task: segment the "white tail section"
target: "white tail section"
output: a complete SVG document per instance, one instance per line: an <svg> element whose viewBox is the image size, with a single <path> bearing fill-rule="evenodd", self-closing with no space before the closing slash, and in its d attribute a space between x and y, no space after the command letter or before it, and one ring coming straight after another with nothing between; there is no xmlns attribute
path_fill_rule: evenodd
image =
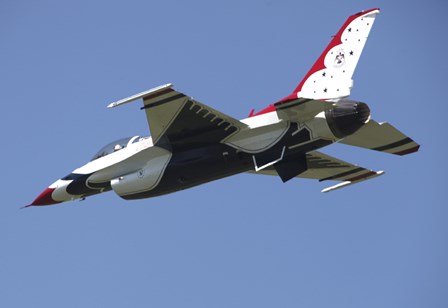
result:
<svg viewBox="0 0 448 308"><path fill-rule="evenodd" d="M349 96L353 84L352 77L361 54L379 9L375 8L370 10L358 13L349 17L341 28L307 74L291 95L282 100L299 98L322 99L336 99Z"/></svg>

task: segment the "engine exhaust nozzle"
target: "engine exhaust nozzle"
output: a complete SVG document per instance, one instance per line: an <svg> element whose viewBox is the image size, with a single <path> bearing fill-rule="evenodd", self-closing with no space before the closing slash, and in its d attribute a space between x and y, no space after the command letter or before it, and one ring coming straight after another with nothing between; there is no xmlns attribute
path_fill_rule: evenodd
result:
<svg viewBox="0 0 448 308"><path fill-rule="evenodd" d="M332 132L335 136L339 138L343 138L354 133L365 124L369 121L370 117L370 110L367 104L361 102L351 101L346 100L337 102L333 108L326 111L325 114L327 122Z"/></svg>

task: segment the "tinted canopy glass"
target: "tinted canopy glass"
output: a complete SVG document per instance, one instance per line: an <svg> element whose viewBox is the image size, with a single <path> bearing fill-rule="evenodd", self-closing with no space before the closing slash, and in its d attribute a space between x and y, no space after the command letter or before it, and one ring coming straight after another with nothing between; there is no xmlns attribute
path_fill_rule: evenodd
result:
<svg viewBox="0 0 448 308"><path fill-rule="evenodd" d="M95 154L91 160L92 161L110 154L117 151L121 150L128 146L128 145L131 141L134 142L138 140L138 136L134 137L129 137L120 139L115 141L108 144L102 148Z"/></svg>

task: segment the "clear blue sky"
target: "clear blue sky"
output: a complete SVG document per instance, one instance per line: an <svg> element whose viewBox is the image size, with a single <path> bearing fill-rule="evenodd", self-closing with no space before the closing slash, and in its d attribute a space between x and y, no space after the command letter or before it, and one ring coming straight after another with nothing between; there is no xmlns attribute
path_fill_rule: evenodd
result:
<svg viewBox="0 0 448 308"><path fill-rule="evenodd" d="M0 307L15 307L313 307L448 307L448 210L445 195L447 180L446 94L447 84L447 4L445 0L409 1L75 1L18 1L3 1L0 5L0 69L2 165L0 220ZM387 171L385 176L327 194L319 193L327 185L316 181L296 180L283 184L278 178L252 175L240 175L171 195L131 202L120 199L113 192L58 206L18 210L31 202L46 186L85 163L103 145L120 137L149 134L145 116L136 103L109 111L107 103L171 81L178 89L236 118L245 118L253 107L258 110L290 93L349 15L373 7L381 8L354 77L355 85L351 97L368 103L376 120L390 122L423 145L420 152L402 158L336 144L322 151L368 168Z"/></svg>

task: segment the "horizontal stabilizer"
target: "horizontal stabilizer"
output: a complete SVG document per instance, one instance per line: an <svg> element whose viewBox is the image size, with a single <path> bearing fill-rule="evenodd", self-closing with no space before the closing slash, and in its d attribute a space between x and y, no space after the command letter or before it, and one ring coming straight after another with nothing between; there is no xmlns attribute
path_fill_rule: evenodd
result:
<svg viewBox="0 0 448 308"><path fill-rule="evenodd" d="M371 119L367 124L362 127L354 134L340 141L340 143L364 148L399 155L406 155L418 151L420 145L415 142L410 138L405 135L389 123L379 123Z"/></svg>

